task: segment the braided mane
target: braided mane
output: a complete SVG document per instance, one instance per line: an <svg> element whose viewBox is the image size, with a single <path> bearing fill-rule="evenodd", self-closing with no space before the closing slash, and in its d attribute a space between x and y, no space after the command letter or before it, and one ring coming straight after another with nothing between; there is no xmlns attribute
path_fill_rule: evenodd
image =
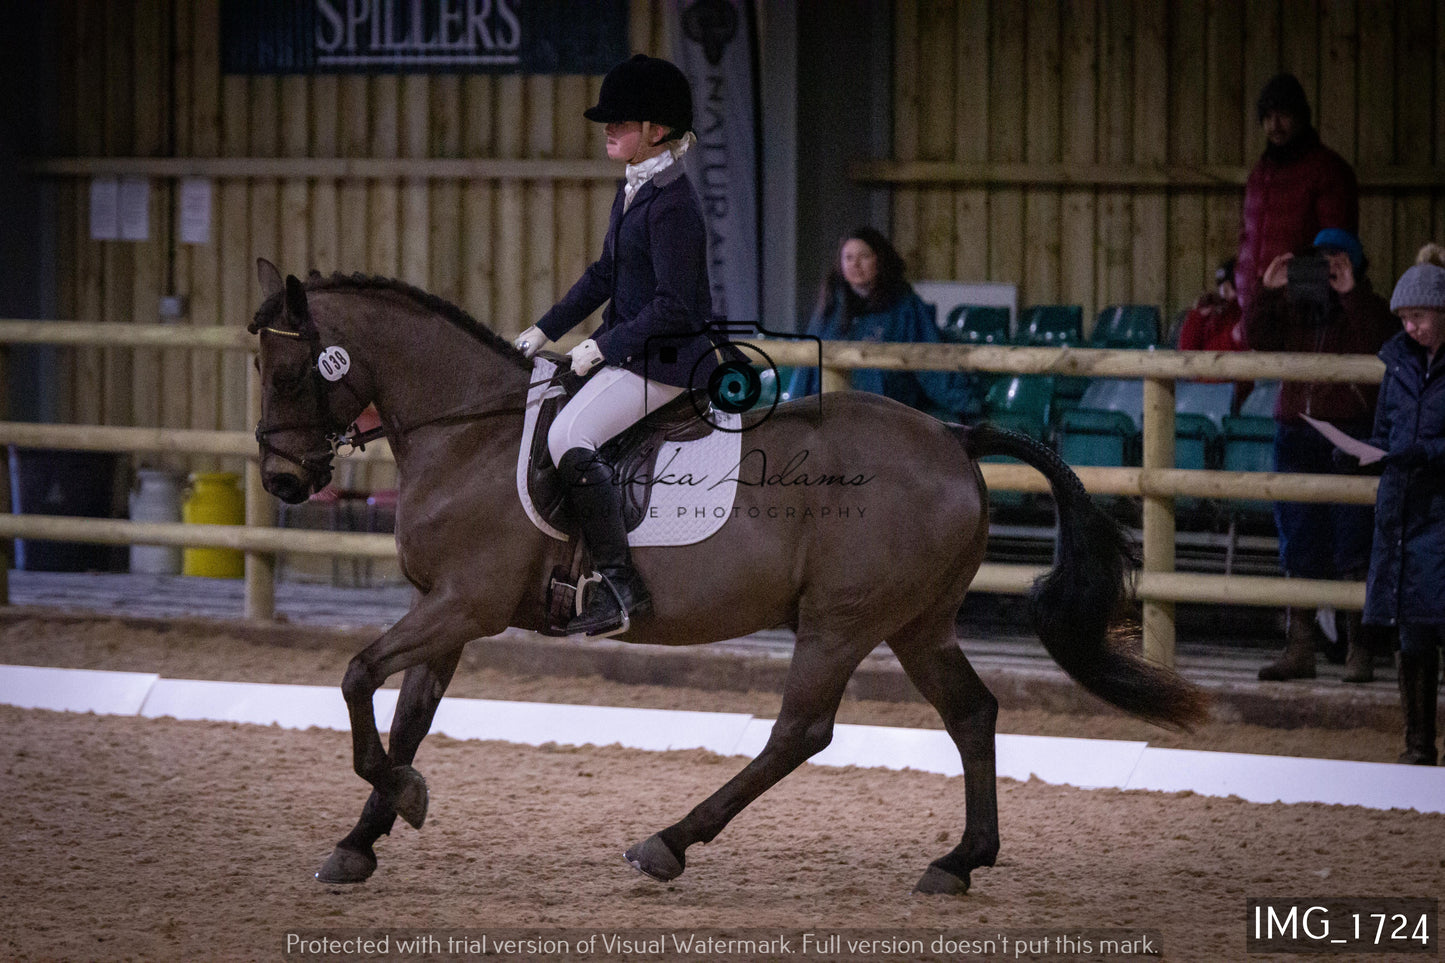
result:
<svg viewBox="0 0 1445 963"><path fill-rule="evenodd" d="M343 289L390 291L402 295L427 310L440 315L457 327L523 370L530 372L532 365L509 341L478 321L462 308L444 299L398 279L357 273L347 275L337 272L328 277L313 272L304 285L307 292ZM279 292L264 301L258 309L248 330L254 333L261 328L274 324L281 312L284 300L284 292Z"/></svg>

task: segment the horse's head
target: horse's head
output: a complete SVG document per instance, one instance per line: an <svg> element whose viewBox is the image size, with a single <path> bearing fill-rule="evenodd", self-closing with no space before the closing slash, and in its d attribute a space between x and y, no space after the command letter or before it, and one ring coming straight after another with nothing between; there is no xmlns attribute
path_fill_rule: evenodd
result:
<svg viewBox="0 0 1445 963"><path fill-rule="evenodd" d="M311 313L305 286L294 276L282 277L275 266L263 258L257 261L259 279L265 298L248 330L260 336L261 419L256 432L261 454L260 469L264 489L289 504L301 503L330 482L336 440L364 409L366 403L348 379L351 362L343 347L327 342Z"/></svg>

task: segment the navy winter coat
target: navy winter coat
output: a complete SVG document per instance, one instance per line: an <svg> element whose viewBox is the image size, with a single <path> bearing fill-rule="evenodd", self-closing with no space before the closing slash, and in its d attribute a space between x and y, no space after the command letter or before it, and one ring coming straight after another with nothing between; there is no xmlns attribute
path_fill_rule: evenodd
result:
<svg viewBox="0 0 1445 963"><path fill-rule="evenodd" d="M1386 467L1381 477L1377 495L1374 538L1368 578L1365 620L1373 624L1420 625L1445 623L1445 351L1438 352L1427 372L1425 350L1402 331L1385 344L1379 355L1387 367L1380 390L1372 446L1394 452L1418 442L1425 444L1430 461L1421 468Z"/></svg>
<svg viewBox="0 0 1445 963"><path fill-rule="evenodd" d="M642 185L624 214L624 190L620 187L614 201L600 259L590 265L565 296L536 323L549 339L557 340L606 302L601 325L594 336L606 364L618 365L653 380L675 386L706 387L716 364L712 342L706 332L712 316L707 254L707 236L700 204L679 160Z"/></svg>

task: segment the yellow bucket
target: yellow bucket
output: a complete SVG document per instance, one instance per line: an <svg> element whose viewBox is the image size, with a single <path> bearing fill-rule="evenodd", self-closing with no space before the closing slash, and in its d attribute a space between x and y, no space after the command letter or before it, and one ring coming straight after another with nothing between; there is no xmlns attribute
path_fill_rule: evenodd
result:
<svg viewBox="0 0 1445 963"><path fill-rule="evenodd" d="M190 486L182 507L182 518L185 523L239 525L245 523L245 503L237 474L228 472L204 472L191 474ZM235 549L186 547L183 552L182 575L221 578L244 578L244 554Z"/></svg>

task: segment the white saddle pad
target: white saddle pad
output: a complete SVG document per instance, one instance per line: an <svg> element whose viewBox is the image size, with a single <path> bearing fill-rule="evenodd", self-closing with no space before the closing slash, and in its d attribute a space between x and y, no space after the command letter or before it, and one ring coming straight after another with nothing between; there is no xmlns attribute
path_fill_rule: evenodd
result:
<svg viewBox="0 0 1445 963"><path fill-rule="evenodd" d="M741 451L741 416L717 412L709 416L712 422L728 430L715 430L695 441L666 443L657 460L654 480L645 517L627 538L633 547L689 545L700 542L716 532L727 521L733 510ZM543 400L563 393L560 385L534 384L551 378L557 367L552 361L539 357L535 359L517 465L518 495L528 516L541 531L563 542L568 537L548 524L533 504L527 486L528 462Z"/></svg>

